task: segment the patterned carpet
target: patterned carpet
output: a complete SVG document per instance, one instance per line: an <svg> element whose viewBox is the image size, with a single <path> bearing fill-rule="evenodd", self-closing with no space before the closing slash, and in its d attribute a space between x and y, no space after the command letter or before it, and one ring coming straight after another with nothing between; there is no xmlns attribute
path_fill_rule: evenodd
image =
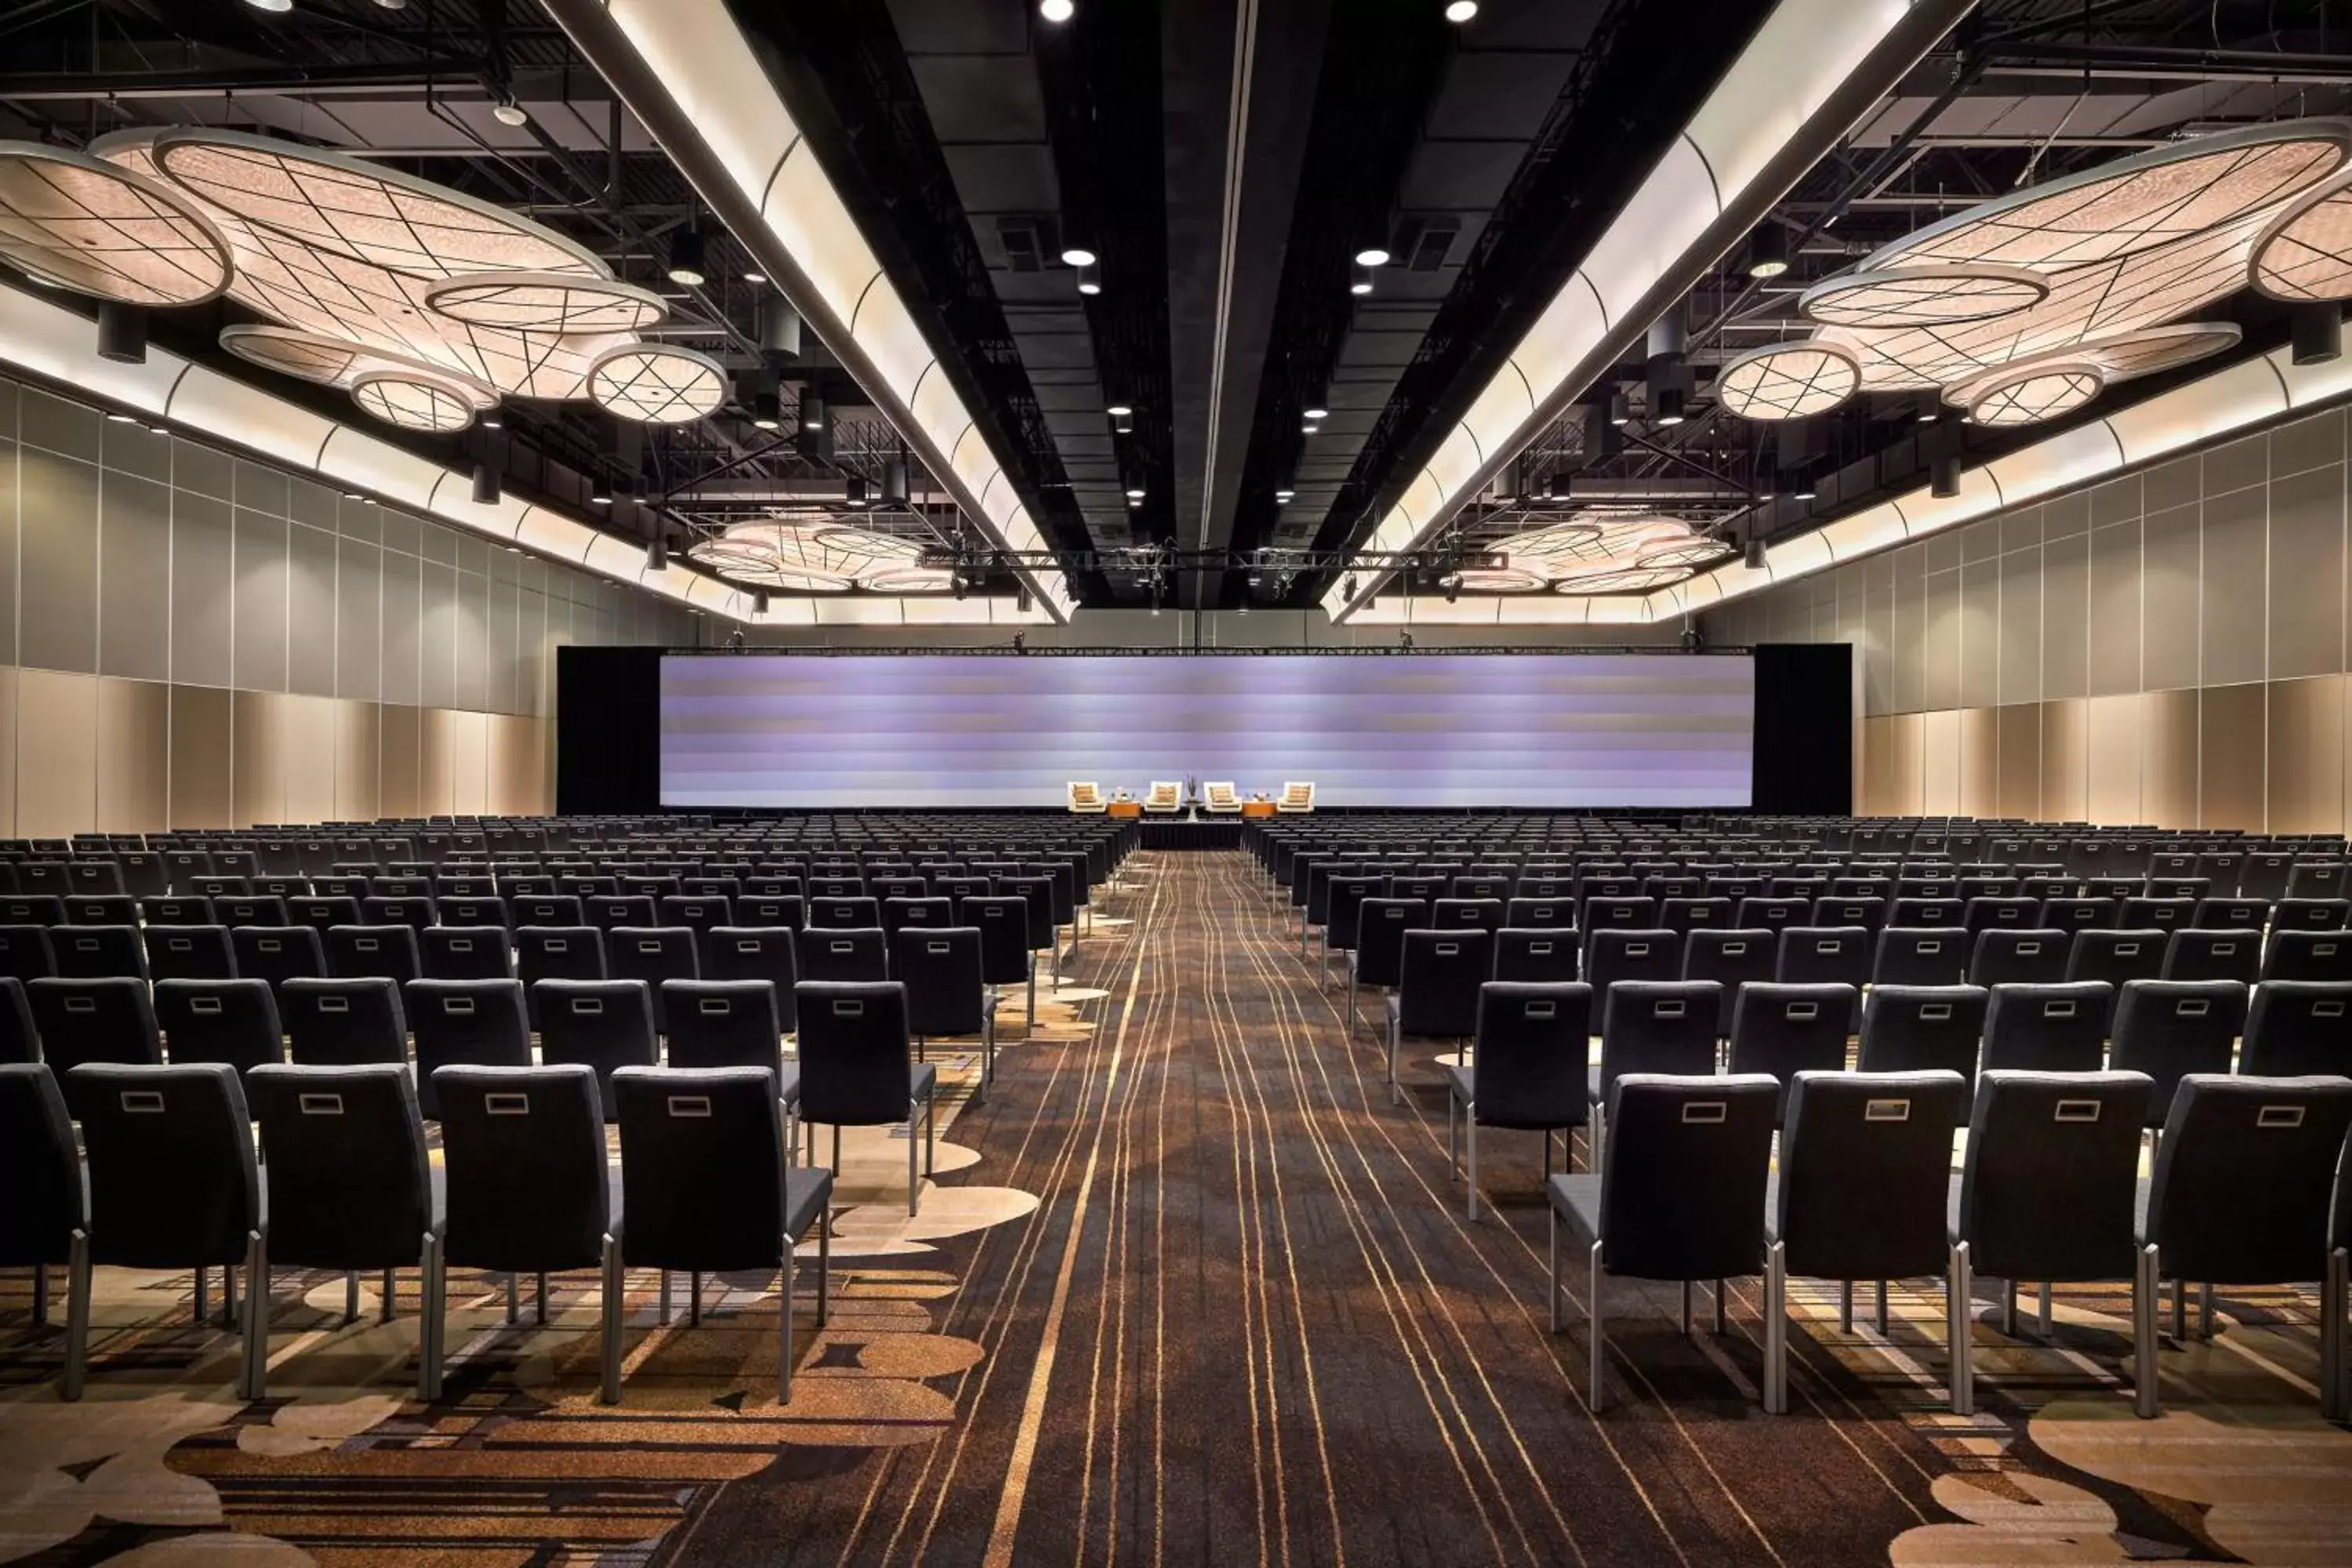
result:
<svg viewBox="0 0 2352 1568"><path fill-rule="evenodd" d="M1679 1335L1671 1288L1612 1287L1610 1411L1586 1405L1580 1283L1563 1335L1545 1331L1545 1233L1534 1135L1487 1134L1481 1150L1490 1215L1470 1224L1445 1166L1443 1097L1428 1053L1406 1053L1407 1103L1390 1106L1374 1039L1345 1039L1336 968L1322 984L1242 854L1139 854L1033 1026L1013 1013L994 1092L969 1105L971 1053L949 1047L938 1176L914 1222L904 1215L904 1128L848 1137L832 1324L814 1330L813 1268L801 1270L803 1363L789 1409L773 1405L774 1280L710 1281L701 1325L656 1326L652 1276L633 1276L625 1405L596 1405L593 1278L559 1279L545 1325L506 1326L502 1280L454 1276L450 1380L437 1406L414 1401L415 1276L392 1322L342 1326L341 1277L278 1277L268 1400L235 1399L231 1338L187 1325L188 1275L101 1274L89 1396L73 1407L55 1398L58 1334L29 1328L22 1273L0 1289L0 1561L130 1563L1241 1563L1920 1564L2352 1562L2352 1435L2317 1418L2315 1292L2268 1291L2225 1297L2218 1337L2162 1355L2168 1415L2147 1425L2130 1417L2124 1292L2062 1293L2056 1347L1979 1326L1979 1415L1955 1419L1944 1405L1940 1283L1899 1283L1888 1334L1839 1331L1831 1290L1793 1282L1791 1415L1762 1415L1756 1282L1735 1286L1726 1335Z"/></svg>

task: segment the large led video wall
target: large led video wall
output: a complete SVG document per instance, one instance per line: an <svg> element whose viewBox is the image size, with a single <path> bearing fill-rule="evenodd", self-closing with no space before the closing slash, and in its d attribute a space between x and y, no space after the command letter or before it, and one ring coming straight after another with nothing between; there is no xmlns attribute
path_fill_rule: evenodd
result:
<svg viewBox="0 0 2352 1568"><path fill-rule="evenodd" d="M1738 807L1750 803L1755 667L1748 655L1419 654L1408 656L1236 656L760 655L665 657L661 673L660 798L668 805L854 808L863 806L1024 806L1058 804L1072 779L1143 793L1151 781L1233 781L1244 795L1310 779L1323 805L1629 807Z"/></svg>

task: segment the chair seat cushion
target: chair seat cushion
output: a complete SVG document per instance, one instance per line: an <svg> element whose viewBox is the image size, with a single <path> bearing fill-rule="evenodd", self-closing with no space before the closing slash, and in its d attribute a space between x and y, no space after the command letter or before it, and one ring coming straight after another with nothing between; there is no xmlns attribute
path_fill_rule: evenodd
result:
<svg viewBox="0 0 2352 1568"><path fill-rule="evenodd" d="M1599 1238L1601 1195L1601 1176L1590 1173L1555 1173L1547 1184L1547 1194L1553 1210L1573 1233L1589 1242Z"/></svg>
<svg viewBox="0 0 2352 1568"><path fill-rule="evenodd" d="M796 1240L803 1237L826 1213L834 1185L834 1173L825 1167L788 1167L785 1172L784 1234Z"/></svg>

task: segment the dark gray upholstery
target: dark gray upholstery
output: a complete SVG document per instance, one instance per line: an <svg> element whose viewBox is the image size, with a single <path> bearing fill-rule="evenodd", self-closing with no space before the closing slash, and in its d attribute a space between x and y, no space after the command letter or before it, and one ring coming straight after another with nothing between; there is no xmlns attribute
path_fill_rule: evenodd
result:
<svg viewBox="0 0 2352 1568"><path fill-rule="evenodd" d="M619 1068L657 1065L658 1050L650 989L644 981L632 979L584 980L547 979L532 983L528 991L537 1015L542 1064L582 1063L596 1069L601 1099L609 1120L616 1104L610 1091L612 1076Z"/></svg>
<svg viewBox="0 0 2352 1568"><path fill-rule="evenodd" d="M275 985L294 977L324 977L327 972L323 937L315 928L300 925L269 927L239 927L231 929L231 943L239 976L262 979Z"/></svg>
<svg viewBox="0 0 2352 1568"><path fill-rule="evenodd" d="M823 928L813 926L798 934L795 948L801 982L851 983L880 983L888 977L887 933L878 926L860 928ZM1019 905L1005 917L1021 912Z"/></svg>
<svg viewBox="0 0 2352 1568"><path fill-rule="evenodd" d="M1847 1044L1859 1004L1854 986L1839 983L1804 984L1759 982L1743 986L1734 1005L1727 1070L1736 1075L1770 1075L1783 1087L1776 1119L1786 1116L1788 1087L1801 1071L1838 1072L1845 1068Z"/></svg>
<svg viewBox="0 0 2352 1568"><path fill-rule="evenodd" d="M583 1063L549 1066L445 1065L432 1074L440 1119L446 1187L445 1258L457 1267L516 1272L556 1272L602 1267L604 1237L619 1229L613 1208L604 1120L594 1073Z"/></svg>
<svg viewBox="0 0 2352 1568"><path fill-rule="evenodd" d="M1468 1156L1467 1214L1476 1221L1479 1205L1477 1128L1489 1126L1543 1131L1543 1177L1550 1175L1551 1133L1588 1124L1589 1111L1585 1069L1591 1035L1591 994L1589 985L1576 982L1527 983L1497 981L1481 987L1475 1037L1468 1063L1443 1068L1448 1091L1449 1163L1458 1180L1460 1172L1455 1111L1461 1108Z"/></svg>
<svg viewBox="0 0 2352 1568"><path fill-rule="evenodd" d="M56 1079L47 1065L34 1062L0 1062L0 1192L7 1195L0 1205L0 1268L28 1268L69 1262L74 1233L87 1227L83 1184L70 1118ZM46 1279L39 1281L36 1324L46 1317Z"/></svg>
<svg viewBox="0 0 2352 1568"><path fill-rule="evenodd" d="M419 1262L425 1234L436 1229L426 1146L414 1086L405 1067L382 1063L336 1067L265 1064L247 1074L247 1088L270 1179L268 1246L272 1265L352 1271L404 1267Z"/></svg>
<svg viewBox="0 0 2352 1568"><path fill-rule="evenodd" d="M1959 926L1913 926L1891 924L1880 932L1872 973L1874 986L1949 986L1964 983L1974 940Z"/></svg>
<svg viewBox="0 0 2352 1568"><path fill-rule="evenodd" d="M1959 984L1921 985L1876 984L1865 1001L1857 1062L1858 1070L1867 1073L1949 1070L1973 1082L1990 996L1984 988Z"/></svg>
<svg viewBox="0 0 2352 1568"><path fill-rule="evenodd" d="M922 1106L926 1152L932 1146L937 1068L914 1061L904 987L898 982L803 982L798 987L797 1005L801 1023L797 1048L801 1075L801 1115L803 1125L819 1122L833 1128L836 1152L841 1126L909 1124L908 1215L918 1213L919 1192L912 1136L915 1106Z"/></svg>
<svg viewBox="0 0 2352 1568"><path fill-rule="evenodd" d="M126 926L80 926L59 924L49 928L47 937L58 976L71 978L148 977L144 948L140 928Z"/></svg>
<svg viewBox="0 0 2352 1568"><path fill-rule="evenodd" d="M2259 931L2185 929L2174 931L2168 939L2161 977L2186 980L2230 979L2252 985L2260 978L2262 934Z"/></svg>
<svg viewBox="0 0 2352 1568"><path fill-rule="evenodd" d="M325 933L330 973L341 979L379 978L401 984L423 975L420 950L415 929L404 923L335 925Z"/></svg>
<svg viewBox="0 0 2352 1568"><path fill-rule="evenodd" d="M1506 927L1495 932L1493 979L1501 982L1543 984L1574 981L1579 977L1580 956L1580 933L1572 928L1530 929Z"/></svg>
<svg viewBox="0 0 2352 1568"><path fill-rule="evenodd" d="M306 1066L346 1066L406 1062L406 1025L398 985L385 977L289 980L278 987L278 1009L289 1037L289 1059Z"/></svg>
<svg viewBox="0 0 2352 1568"><path fill-rule="evenodd" d="M1943 1273L1948 1258L1948 1210L1953 1137L1970 1106L1968 1081L1953 1071L1853 1073L1808 1069L1795 1074L1789 1089L1770 1235L1784 1246L1786 1271L1802 1277L1845 1280L1903 1279Z"/></svg>
<svg viewBox="0 0 2352 1568"><path fill-rule="evenodd" d="M2352 982L2352 932L2298 930L2273 931L2265 946L2260 973L2263 981L2287 980Z"/></svg>
<svg viewBox="0 0 2352 1568"><path fill-rule="evenodd" d="M148 977L158 982L169 979L229 979L237 974L229 931L222 925L189 926L149 926L142 932Z"/></svg>
<svg viewBox="0 0 2352 1568"><path fill-rule="evenodd" d="M1716 981L1721 987L1717 1024L1718 1034L1726 1039L1730 1036L1738 993L1746 984L1772 981L1778 961L1777 934L1769 928L1696 929L1685 935L1680 979Z"/></svg>
<svg viewBox="0 0 2352 1568"><path fill-rule="evenodd" d="M173 1064L225 1063L242 1071L284 1059L282 1030L273 991L268 981L257 979L167 979L156 981L152 996L157 1022Z"/></svg>
<svg viewBox="0 0 2352 1568"><path fill-rule="evenodd" d="M1954 1239L1969 1244L1972 1270L2012 1281L2110 1281L2135 1277L2135 1198L2141 1130L2153 1086L2145 1075L2129 1072L2055 1073L1992 1069L1979 1076L1963 1172L1957 1181Z"/></svg>
<svg viewBox="0 0 2352 1568"><path fill-rule="evenodd" d="M12 975L0 975L0 1063L37 1063L43 1059L37 1029L22 981Z"/></svg>
<svg viewBox="0 0 2352 1568"><path fill-rule="evenodd" d="M2324 1074L2352 1076L2352 983L2281 981L2262 983L2253 988L2238 1068L2252 1076L2288 1077Z"/></svg>
<svg viewBox="0 0 2352 1568"><path fill-rule="evenodd" d="M2114 1011L2112 1065L2116 1069L2145 1073L2153 1083L2147 1125L2160 1128L2168 1118L2178 1083L2186 1074L2229 1074L2235 1043L2246 1022L2249 1002L2248 989L2236 981L2127 981Z"/></svg>
<svg viewBox="0 0 2352 1568"><path fill-rule="evenodd" d="M415 1037L415 1068L420 1110L425 1118L438 1120L441 1112L435 1074L442 1067L454 1065L517 1068L531 1065L525 991L520 980L498 978L457 979L427 978L411 982L404 989L405 1013Z"/></svg>
<svg viewBox="0 0 2352 1568"><path fill-rule="evenodd" d="M2325 1278L2330 1209L2347 1132L2352 1130L2352 1080L2335 1076L2273 1078L2196 1073L2183 1077L2174 1096L2148 1186L2140 1241L2160 1248L2159 1278L2228 1285L2295 1284Z"/></svg>
<svg viewBox="0 0 2352 1568"><path fill-rule="evenodd" d="M145 1066L160 1065L163 1059L149 988L143 981L130 978L77 979L52 977L28 982L25 988L47 1062L58 1076L60 1088L79 1121L81 1110L74 1068L87 1062Z"/></svg>
<svg viewBox="0 0 2352 1568"><path fill-rule="evenodd" d="M716 981L768 981L774 989L780 1026L785 1035L797 1032L795 988L799 977L794 931L785 926L715 928L709 934L706 978Z"/></svg>
<svg viewBox="0 0 2352 1568"><path fill-rule="evenodd" d="M2113 1004L2112 991L2103 981L2050 984L2002 984L1992 985L1985 1026L1981 1069L2011 1068L2052 1073L2096 1071L2104 1065L2105 1021Z"/></svg>
<svg viewBox="0 0 2352 1568"><path fill-rule="evenodd" d="M666 980L700 978L701 972L699 951L696 931L684 926L646 927L625 926L613 928L604 934L608 976L614 980L638 980L645 983L652 1000L656 1032L667 1035L667 1020L661 988Z"/></svg>
<svg viewBox="0 0 2352 1568"><path fill-rule="evenodd" d="M420 933L423 977L436 980L511 979L513 969L507 928L501 923L478 926L436 926Z"/></svg>
<svg viewBox="0 0 2352 1568"><path fill-rule="evenodd" d="M1601 1057L1589 1071L1589 1094L1595 1106L1607 1106L1618 1079L1628 1074L1704 1076L1715 1072L1720 988L1714 981L1622 981L1615 983L1601 999Z"/></svg>

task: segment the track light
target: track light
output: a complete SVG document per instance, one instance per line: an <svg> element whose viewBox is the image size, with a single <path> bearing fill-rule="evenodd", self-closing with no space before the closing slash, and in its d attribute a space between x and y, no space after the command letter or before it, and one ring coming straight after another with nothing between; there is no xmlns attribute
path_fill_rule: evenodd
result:
<svg viewBox="0 0 2352 1568"><path fill-rule="evenodd" d="M1102 288L1097 267L1092 263L1077 268L1077 291L1081 296L1093 297L1101 295Z"/></svg>
<svg viewBox="0 0 2352 1568"><path fill-rule="evenodd" d="M1746 539L1744 546L1744 566L1750 571L1762 571L1766 569L1767 561L1765 542L1759 531L1751 529Z"/></svg>
<svg viewBox="0 0 2352 1568"><path fill-rule="evenodd" d="M1936 458L1931 467L1931 495L1937 499L1951 499L1958 496L1961 489L1961 462L1958 456L1950 456Z"/></svg>
<svg viewBox="0 0 2352 1568"><path fill-rule="evenodd" d="M856 509L865 507L867 500L867 481L863 474L851 473L845 480L845 501L850 508Z"/></svg>
<svg viewBox="0 0 2352 1568"><path fill-rule="evenodd" d="M825 426L827 410L824 397L812 389L803 392L799 408L799 427L803 434L822 431Z"/></svg>
<svg viewBox="0 0 2352 1568"><path fill-rule="evenodd" d="M879 502L889 508L903 508L908 504L908 493L907 460L903 456L894 455L886 459Z"/></svg>
<svg viewBox="0 0 2352 1568"><path fill-rule="evenodd" d="M1750 279L1761 280L1784 275L1789 269L1790 262L1787 230L1780 224L1769 218L1750 237L1746 271Z"/></svg>
<svg viewBox="0 0 2352 1568"><path fill-rule="evenodd" d="M1081 268L1094 266L1099 258L1093 250L1078 246L1068 246L1060 252L1060 259L1065 265Z"/></svg>
<svg viewBox="0 0 2352 1568"><path fill-rule="evenodd" d="M2320 301L2296 306L2291 317L2291 363L2300 366L2330 363L2340 357L2342 307L2335 301Z"/></svg>
<svg viewBox="0 0 2352 1568"><path fill-rule="evenodd" d="M758 327L761 352L775 361L790 361L799 357L802 346L802 318L780 294L762 297L760 304Z"/></svg>
<svg viewBox="0 0 2352 1568"><path fill-rule="evenodd" d="M1680 388L1665 387L1658 391L1654 400L1653 423L1662 426L1678 426L1685 420L1685 396Z"/></svg>
<svg viewBox="0 0 2352 1568"><path fill-rule="evenodd" d="M764 387L754 394L752 400L751 421L755 427L763 431L776 431L782 426L780 394L773 386Z"/></svg>
<svg viewBox="0 0 2352 1568"><path fill-rule="evenodd" d="M500 500L502 492L500 476L498 469L487 460L478 460L473 467L471 493L473 502L478 505L495 505Z"/></svg>
<svg viewBox="0 0 2352 1568"><path fill-rule="evenodd" d="M667 542L665 532L657 527L652 537L648 540L646 550L646 570L654 572L663 572L668 569Z"/></svg>
<svg viewBox="0 0 2352 1568"><path fill-rule="evenodd" d="M148 324L145 311L137 307L113 301L100 301L97 311L97 354L114 363L144 364L147 355Z"/></svg>
<svg viewBox="0 0 2352 1568"><path fill-rule="evenodd" d="M752 595L752 605L755 615L763 616L769 613L771 605L771 596L766 589L754 589Z"/></svg>
<svg viewBox="0 0 2352 1568"><path fill-rule="evenodd" d="M1049 24L1061 25L1069 22L1075 15L1075 0L1040 0L1038 9L1041 18Z"/></svg>
<svg viewBox="0 0 2352 1568"><path fill-rule="evenodd" d="M1352 295L1360 297L1370 296L1373 291L1373 281L1371 268L1360 263L1356 263L1353 268L1349 290Z"/></svg>
<svg viewBox="0 0 2352 1568"><path fill-rule="evenodd" d="M704 240L698 223L677 230L671 237L667 275L670 281L688 288L700 287L706 280L706 256Z"/></svg>

